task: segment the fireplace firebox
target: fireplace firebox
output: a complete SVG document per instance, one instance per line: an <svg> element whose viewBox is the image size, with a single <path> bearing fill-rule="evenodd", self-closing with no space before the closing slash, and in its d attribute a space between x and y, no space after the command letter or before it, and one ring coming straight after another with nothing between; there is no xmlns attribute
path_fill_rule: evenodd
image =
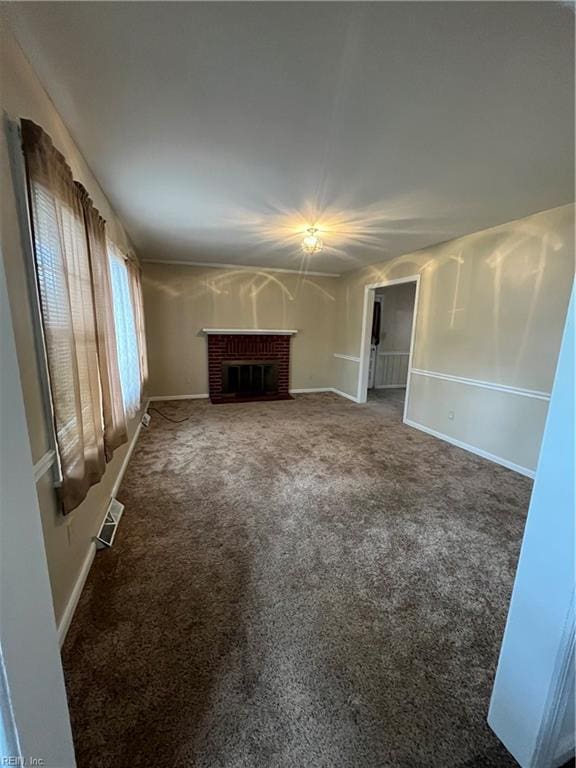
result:
<svg viewBox="0 0 576 768"><path fill-rule="evenodd" d="M290 362L290 337L297 331L229 331L213 329L204 329L208 343L208 371L210 400L214 403L241 402L248 400L272 400L291 399L289 392Z"/></svg>
<svg viewBox="0 0 576 768"><path fill-rule="evenodd" d="M278 361L233 360L233 361L222 361L222 395L226 397L234 396L243 397L274 396L278 394Z"/></svg>

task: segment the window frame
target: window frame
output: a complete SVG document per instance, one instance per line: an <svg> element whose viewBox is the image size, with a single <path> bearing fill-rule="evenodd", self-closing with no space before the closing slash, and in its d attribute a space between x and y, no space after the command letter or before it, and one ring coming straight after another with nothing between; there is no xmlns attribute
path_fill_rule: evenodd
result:
<svg viewBox="0 0 576 768"><path fill-rule="evenodd" d="M42 466L43 473L51 469L53 486L58 487L62 486L63 477L57 436L54 406L50 381L47 347L43 324L34 248L33 224L29 208L31 192L28 185L25 159L22 149L22 133L20 121L8 120L8 151L14 186L21 243L25 258L25 267L30 303L34 342L40 385L44 419L49 447L42 457L38 458L35 466Z"/></svg>
<svg viewBox="0 0 576 768"><path fill-rule="evenodd" d="M142 377L136 313L127 264L128 258L112 239L107 238L107 253L109 261L111 278L114 321L116 331L118 363L120 374L123 404L127 419L133 419L138 413L142 406ZM131 316L133 350L132 355L136 362L137 367L138 395L137 399L133 401L127 401L128 392L125 391L122 373L124 367L122 363L121 340L124 336L119 332L118 323L118 317L116 313L116 293L114 289L115 282L114 273L114 260L119 263L123 271L123 280L125 280L125 290L127 295Z"/></svg>

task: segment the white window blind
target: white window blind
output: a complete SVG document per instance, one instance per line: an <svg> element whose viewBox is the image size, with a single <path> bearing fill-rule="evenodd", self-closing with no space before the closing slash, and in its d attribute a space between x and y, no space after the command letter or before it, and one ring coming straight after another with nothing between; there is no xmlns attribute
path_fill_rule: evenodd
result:
<svg viewBox="0 0 576 768"><path fill-rule="evenodd" d="M30 189L31 204L34 220L36 271L50 372L50 377L59 459L64 475L73 491L71 504L76 504L87 488L101 477L103 472L102 421L101 396L95 338L94 310L90 269L83 218L81 212L35 180Z"/></svg>
<svg viewBox="0 0 576 768"><path fill-rule="evenodd" d="M113 243L109 242L108 247L112 286L114 317L117 343L118 359L122 392L125 411L129 417L133 417L140 407L141 387L140 355L139 351L135 315L131 292L128 272L124 257L119 250Z"/></svg>
<svg viewBox="0 0 576 768"><path fill-rule="evenodd" d="M34 227L36 235L36 271L52 379L51 383L53 399L58 399L58 416L56 426L59 453L62 463L73 469L75 464L81 460L81 453L78 449L82 427L73 394L77 389L75 378L76 368L74 342L69 331L71 313L60 232L69 240L65 233L72 227L73 213L61 206L61 228L58 223L58 214L53 195L39 183L35 183L31 191L34 215Z"/></svg>

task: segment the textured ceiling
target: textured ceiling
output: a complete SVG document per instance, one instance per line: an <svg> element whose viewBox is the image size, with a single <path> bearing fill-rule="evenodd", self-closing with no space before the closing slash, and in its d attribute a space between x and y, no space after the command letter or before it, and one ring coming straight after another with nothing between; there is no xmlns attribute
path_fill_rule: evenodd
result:
<svg viewBox="0 0 576 768"><path fill-rule="evenodd" d="M551 3L281 3L43 3L8 4L14 28L25 51L127 229L143 258L300 268L304 257L298 246L305 228L314 223L321 229L326 249L307 260L309 270L342 272L574 200L574 110L573 13L563 5Z"/></svg>

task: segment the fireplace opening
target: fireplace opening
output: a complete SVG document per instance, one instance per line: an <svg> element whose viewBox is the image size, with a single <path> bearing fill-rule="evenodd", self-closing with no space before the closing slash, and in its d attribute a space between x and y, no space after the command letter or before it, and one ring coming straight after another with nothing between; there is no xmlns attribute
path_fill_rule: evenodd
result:
<svg viewBox="0 0 576 768"><path fill-rule="evenodd" d="M278 362L273 360L269 361L255 360L228 360L222 362L222 396L232 398L236 397L245 398L274 396L278 395Z"/></svg>
<svg viewBox="0 0 576 768"><path fill-rule="evenodd" d="M292 398L289 392L290 380L290 344L291 332L225 332L220 333L212 332L208 333L208 379L210 399L212 403L239 403L250 400L288 400Z"/></svg>

